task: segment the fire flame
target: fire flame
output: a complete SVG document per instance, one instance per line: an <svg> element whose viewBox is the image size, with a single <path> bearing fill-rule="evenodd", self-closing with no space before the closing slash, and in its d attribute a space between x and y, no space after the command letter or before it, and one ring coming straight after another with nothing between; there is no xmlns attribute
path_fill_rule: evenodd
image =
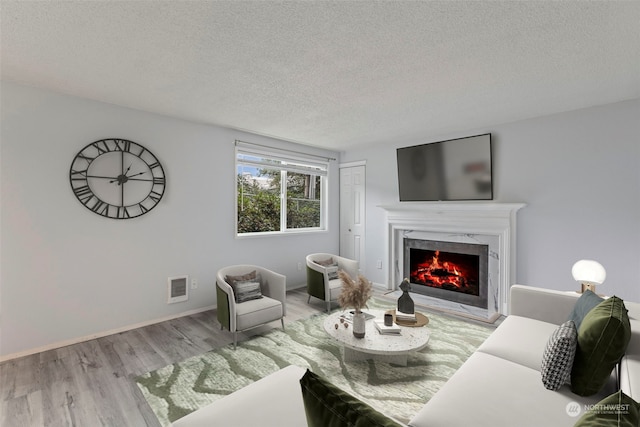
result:
<svg viewBox="0 0 640 427"><path fill-rule="evenodd" d="M418 265L415 271L411 271L412 281L428 283L436 287L443 287L443 285L452 286L458 288L462 288L466 286L467 282L457 266L453 263L445 261L441 263L439 259L440 255L440 251L436 250L430 261L426 261Z"/></svg>

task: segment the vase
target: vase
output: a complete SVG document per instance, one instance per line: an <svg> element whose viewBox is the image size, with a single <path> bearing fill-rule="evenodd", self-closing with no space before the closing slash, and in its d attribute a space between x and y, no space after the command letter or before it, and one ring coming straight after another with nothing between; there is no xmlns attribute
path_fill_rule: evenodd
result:
<svg viewBox="0 0 640 427"><path fill-rule="evenodd" d="M365 314L359 310L355 310L353 317L353 335L357 338L365 338L365 325L366 327L365 318Z"/></svg>

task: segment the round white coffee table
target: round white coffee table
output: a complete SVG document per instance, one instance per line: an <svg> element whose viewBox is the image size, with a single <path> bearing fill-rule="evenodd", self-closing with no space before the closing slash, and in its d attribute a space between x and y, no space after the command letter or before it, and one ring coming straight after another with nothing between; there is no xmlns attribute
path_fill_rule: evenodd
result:
<svg viewBox="0 0 640 427"><path fill-rule="evenodd" d="M348 313L348 311L338 311L329 315L325 320L323 325L326 332L343 345L343 354L345 362L373 359L406 366L408 353L423 349L428 343L430 335L429 330L425 327L412 327L400 326L401 330L400 335L380 334L376 328L372 319L366 321L365 337L360 339L353 335L353 325L349 324L346 329L340 321L340 317ZM376 319L383 319L385 311L380 310L363 310L367 313L374 315ZM337 323L338 328L334 327Z"/></svg>

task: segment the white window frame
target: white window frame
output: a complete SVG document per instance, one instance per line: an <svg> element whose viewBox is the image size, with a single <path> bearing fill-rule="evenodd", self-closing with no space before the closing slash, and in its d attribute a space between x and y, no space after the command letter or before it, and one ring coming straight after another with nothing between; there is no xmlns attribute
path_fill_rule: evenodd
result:
<svg viewBox="0 0 640 427"><path fill-rule="evenodd" d="M329 173L329 158L282 149L269 147L240 141L236 141L235 152L235 166L234 171L235 199L234 203L235 211L234 221L236 237L245 237L304 233L327 232ZM272 231L238 233L238 167L242 165L252 166L260 168L268 168L280 171L280 230ZM320 176L320 223L319 227L295 228L287 228L287 197L286 172L292 172ZM238 159L242 155L254 157L267 161L280 162L278 167L274 167L272 163L267 163L260 160Z"/></svg>

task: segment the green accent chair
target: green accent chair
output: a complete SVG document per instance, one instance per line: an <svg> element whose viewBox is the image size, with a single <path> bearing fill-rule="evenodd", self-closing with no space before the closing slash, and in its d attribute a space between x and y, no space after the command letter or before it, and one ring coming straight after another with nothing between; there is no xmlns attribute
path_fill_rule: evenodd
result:
<svg viewBox="0 0 640 427"><path fill-rule="evenodd" d="M342 289L341 279L334 277L337 270L343 270L355 279L359 273L359 266L358 261L327 253L315 253L307 256L306 261L308 304L312 296L326 302L326 310L330 311L332 301L336 301Z"/></svg>
<svg viewBox="0 0 640 427"><path fill-rule="evenodd" d="M251 265L235 265L222 268L217 272L216 281L217 311L217 317L222 329L226 329L233 333L233 344L235 349L237 345L237 333L274 321L279 320L284 331L284 317L286 313L286 276L280 274L259 266ZM253 272L257 272L259 279L262 297L238 303L232 286L227 281L227 276L240 276L247 275Z"/></svg>

